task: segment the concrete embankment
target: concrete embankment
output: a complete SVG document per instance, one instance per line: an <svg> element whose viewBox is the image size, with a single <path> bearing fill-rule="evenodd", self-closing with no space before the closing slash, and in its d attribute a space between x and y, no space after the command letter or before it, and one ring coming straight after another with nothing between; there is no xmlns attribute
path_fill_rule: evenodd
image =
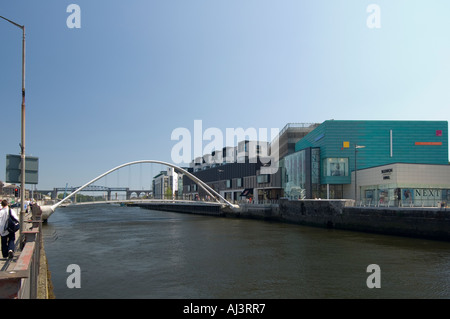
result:
<svg viewBox="0 0 450 319"><path fill-rule="evenodd" d="M279 216L280 220L301 224L348 230L413 237L417 237L441 240L450 241L450 211L445 209L433 208L371 207L353 207L353 201L337 201L333 200L329 201L312 200L310 201L281 201L279 207Z"/></svg>
<svg viewBox="0 0 450 319"><path fill-rule="evenodd" d="M177 205L167 204L163 206L154 205L150 207L138 204L140 206L147 208L185 213L202 214L218 216L267 220L291 223L302 225L320 227L393 235L425 238L439 240L450 241L450 210L435 208L412 208L390 207L381 208L353 207L353 200L280 200L279 204L262 205L254 204L242 204L238 210L229 211L225 210L219 211L217 207L209 208L198 205L204 209L197 211L197 206Z"/></svg>

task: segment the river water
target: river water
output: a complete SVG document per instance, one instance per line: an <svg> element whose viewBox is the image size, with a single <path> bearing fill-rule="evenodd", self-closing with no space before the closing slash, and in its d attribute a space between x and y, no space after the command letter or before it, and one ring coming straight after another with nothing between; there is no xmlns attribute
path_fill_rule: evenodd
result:
<svg viewBox="0 0 450 319"><path fill-rule="evenodd" d="M334 230L254 220L215 217L155 211L133 207L98 205L58 208L43 227L44 242L56 298L73 299L81 298L158 299L180 298L187 299L248 298L252 299L357 298L450 298L450 243L436 241ZM370 275L381 288L368 288L367 281ZM379 271L368 272L367 267L373 264L379 265ZM69 288L70 283L80 283L80 288ZM79 271L68 269L69 265L78 265Z"/></svg>

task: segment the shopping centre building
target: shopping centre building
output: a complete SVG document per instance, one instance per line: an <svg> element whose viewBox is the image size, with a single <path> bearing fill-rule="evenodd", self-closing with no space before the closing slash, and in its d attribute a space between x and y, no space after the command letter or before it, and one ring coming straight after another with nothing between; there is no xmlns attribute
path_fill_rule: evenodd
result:
<svg viewBox="0 0 450 319"><path fill-rule="evenodd" d="M293 199L303 198L310 199L318 198L341 199L347 198L356 199L358 204L373 205L437 206L450 200L450 168L448 156L448 121L353 121L329 120L324 122L296 143L295 152L286 156L279 164L283 169L282 184L284 196Z"/></svg>
<svg viewBox="0 0 450 319"><path fill-rule="evenodd" d="M188 170L208 184L227 199L233 201L243 201L263 202L275 200L285 197L292 199L355 199L357 205L410 206L438 206L450 202L450 174L447 121L329 120L322 123L303 124L299 123L289 123L269 145L270 157L279 159L278 163L279 169L273 174L263 173L261 169L264 164L257 160L253 162L250 153L251 147L257 147L253 153L258 157L259 149L268 147L258 142L241 141L236 147L225 147L221 150L193 160ZM193 181L184 176L182 180L180 192L184 199L201 199L206 197ZM224 158L235 159L224 161L210 161L210 157Z"/></svg>

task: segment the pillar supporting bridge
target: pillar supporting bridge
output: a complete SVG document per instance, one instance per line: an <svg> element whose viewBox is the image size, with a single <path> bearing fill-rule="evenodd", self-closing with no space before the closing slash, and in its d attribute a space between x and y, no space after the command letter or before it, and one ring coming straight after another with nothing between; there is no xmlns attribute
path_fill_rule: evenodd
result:
<svg viewBox="0 0 450 319"><path fill-rule="evenodd" d="M219 203L226 207L233 209L239 208L239 206L231 203L227 200L221 195L204 182L189 172L176 165L169 163L161 161L155 160L140 160L126 163L118 166L100 175L77 189L63 199L57 203L51 206L41 206L43 218L45 221L62 203L87 187L98 180L107 175L121 168L132 165L146 163L157 164L161 164L173 168L177 171L185 175L192 180L197 184L209 195L213 198Z"/></svg>

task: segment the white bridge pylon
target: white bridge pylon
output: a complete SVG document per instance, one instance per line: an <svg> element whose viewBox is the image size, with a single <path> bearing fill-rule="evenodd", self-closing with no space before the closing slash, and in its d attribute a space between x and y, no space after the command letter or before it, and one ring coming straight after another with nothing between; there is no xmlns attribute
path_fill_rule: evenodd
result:
<svg viewBox="0 0 450 319"><path fill-rule="evenodd" d="M57 203L51 206L41 206L42 214L42 219L47 220L50 215L53 214L57 207L61 205L65 201L84 189L85 188L103 177L121 168L132 165L145 163L158 164L169 166L182 173L199 185L206 193L216 200L219 204L224 204L232 209L239 208L239 206L231 203L205 183L201 180L189 172L173 164L161 161L155 160L140 160L123 164L116 167L102 174L80 187L76 190Z"/></svg>

